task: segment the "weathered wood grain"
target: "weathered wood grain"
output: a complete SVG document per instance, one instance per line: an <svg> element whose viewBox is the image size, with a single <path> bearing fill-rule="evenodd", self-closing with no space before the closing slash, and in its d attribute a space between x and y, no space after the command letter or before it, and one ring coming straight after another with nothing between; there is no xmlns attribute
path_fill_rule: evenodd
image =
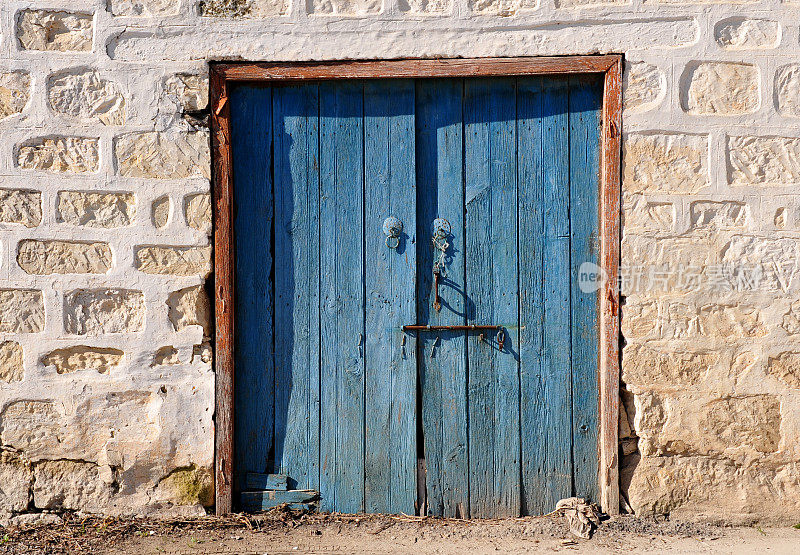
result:
<svg viewBox="0 0 800 555"><path fill-rule="evenodd" d="M245 478L244 489L251 490L279 490L284 491L288 490L288 475L256 473L247 472Z"/></svg>

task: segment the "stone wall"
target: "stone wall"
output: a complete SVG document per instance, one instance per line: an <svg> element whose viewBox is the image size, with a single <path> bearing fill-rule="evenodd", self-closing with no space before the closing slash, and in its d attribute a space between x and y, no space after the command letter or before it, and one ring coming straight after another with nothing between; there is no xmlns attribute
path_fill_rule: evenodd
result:
<svg viewBox="0 0 800 555"><path fill-rule="evenodd" d="M209 301L203 283L211 271L208 131L205 126L209 60L290 60L457 56L501 56L618 53L625 54L623 284L625 297L621 439L624 503L637 511L740 520L800 520L800 301L793 301L799 289L800 199L791 187L800 185L800 2L771 0L233 0L4 0L0 5L0 467L0 516L6 520L26 511L100 511L112 514L198 512L213 500L213 382Z"/></svg>

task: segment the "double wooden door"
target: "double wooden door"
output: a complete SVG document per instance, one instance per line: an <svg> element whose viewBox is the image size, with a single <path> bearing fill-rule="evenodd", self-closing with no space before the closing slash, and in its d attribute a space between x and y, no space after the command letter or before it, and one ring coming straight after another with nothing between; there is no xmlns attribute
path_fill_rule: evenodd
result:
<svg viewBox="0 0 800 555"><path fill-rule="evenodd" d="M502 79L344 80L268 86L237 85L231 94L235 221L235 473L241 490L244 472L287 474L292 488L319 490L321 511L427 514L469 518L539 514L552 510L556 501L575 494L597 500L598 359L597 294L582 292L577 280L580 264L597 261L601 77L527 77ZM405 325L456 326L499 326L498 330L403 330ZM385 235L387 218L394 218L393 234Z"/></svg>

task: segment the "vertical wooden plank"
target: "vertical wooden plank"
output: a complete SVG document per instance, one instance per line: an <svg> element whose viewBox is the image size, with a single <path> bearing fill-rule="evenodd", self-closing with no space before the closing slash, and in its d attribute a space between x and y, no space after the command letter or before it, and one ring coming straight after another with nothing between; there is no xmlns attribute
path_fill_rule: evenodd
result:
<svg viewBox="0 0 800 555"><path fill-rule="evenodd" d="M462 115L463 80L419 80L416 86L416 145L418 290L417 321L422 324L439 325L457 325L466 323L467 299L464 283L465 275L464 250L463 132ZM468 452L467 447L466 354L465 334L461 332L449 332L439 334L419 333L419 349L420 402L424 450L420 454L426 461L427 513L436 515L464 518L469 516ZM450 222L453 232L448 239L450 246L447 256L447 276L440 285L441 311L434 311L432 273L434 255L432 244L432 223L438 216Z"/></svg>
<svg viewBox="0 0 800 555"><path fill-rule="evenodd" d="M579 274L582 264L596 265L599 261L599 206L598 201L600 186L600 129L602 98L602 80L596 76L570 77L570 201L572 301L572 339L573 457L575 494L593 501L598 501L598 405L599 399L598 382L598 309L599 295L597 290L585 292L580 289Z"/></svg>
<svg viewBox="0 0 800 555"><path fill-rule="evenodd" d="M234 216L236 297L235 374L234 384L236 473L241 484L246 472L266 472L273 439L274 383L272 288L270 272L272 265L271 231L273 213L271 167L272 112L271 87L240 86L234 88L230 96L233 137L232 142L234 182Z"/></svg>
<svg viewBox="0 0 800 555"><path fill-rule="evenodd" d="M363 82L341 81L320 83L320 140L321 196L320 207L321 341L321 481L320 488L322 509L350 513L362 511L364 496L364 325L363 142Z"/></svg>
<svg viewBox="0 0 800 555"><path fill-rule="evenodd" d="M608 69L604 78L603 127L602 135L603 149L600 207L601 264L608 277L601 292L600 307L600 359L599 363L600 379L600 456L599 481L601 492L601 505L604 511L611 515L619 514L620 509L619 494L618 424L619 414L619 300L618 276L620 249L620 176L622 113L622 56L617 56L615 61Z"/></svg>
<svg viewBox="0 0 800 555"><path fill-rule="evenodd" d="M275 218L275 392L275 472L288 475L291 489L317 489L319 480L319 283L319 156L318 87L315 83L274 87L273 93L274 180Z"/></svg>
<svg viewBox="0 0 800 555"><path fill-rule="evenodd" d="M465 137L466 277L467 296L475 306L469 313L468 323L492 323L504 326L506 336L502 352L494 338L483 342L474 334L468 336L468 369L470 512L472 517L518 516L520 511L520 454L518 294L515 79L479 80L465 81L464 106Z"/></svg>
<svg viewBox="0 0 800 555"><path fill-rule="evenodd" d="M232 221L233 203L233 181L230 137L231 131L229 93L224 74L217 65L211 67L210 82L212 144L213 156L214 247L215 351L214 361L215 377L215 404L214 427L215 455L215 511L218 516L231 513L233 497L233 457L235 437L234 424L234 362L233 358L234 310L233 225Z"/></svg>
<svg viewBox="0 0 800 555"><path fill-rule="evenodd" d="M416 498L416 338L412 334L406 338L401 326L414 322L416 307L416 195L414 161L414 81L366 81L364 95L365 161L366 327L365 378L366 382L365 411L365 511L373 513L414 513ZM389 249L382 229L384 220L391 216L398 218L404 225L397 249Z"/></svg>

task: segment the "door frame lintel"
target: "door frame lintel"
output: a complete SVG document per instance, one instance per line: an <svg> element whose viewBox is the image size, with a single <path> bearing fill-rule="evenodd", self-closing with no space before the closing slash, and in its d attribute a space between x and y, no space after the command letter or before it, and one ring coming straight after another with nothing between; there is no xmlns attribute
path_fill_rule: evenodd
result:
<svg viewBox="0 0 800 555"><path fill-rule="evenodd" d="M618 270L620 261L622 88L622 54L604 55L497 58L418 59L312 62L214 62L210 64L210 82L213 218L214 222L215 372L214 461L215 507L217 516L232 512L233 486L234 415L234 298L233 183L230 109L228 93L232 83L267 83L314 80L462 77L488 77L600 73L604 75L599 202L600 264L607 276L599 291L599 340L598 344L599 380L598 480L601 506L607 514L618 514L620 501L618 440L620 359L619 354L619 303Z"/></svg>

